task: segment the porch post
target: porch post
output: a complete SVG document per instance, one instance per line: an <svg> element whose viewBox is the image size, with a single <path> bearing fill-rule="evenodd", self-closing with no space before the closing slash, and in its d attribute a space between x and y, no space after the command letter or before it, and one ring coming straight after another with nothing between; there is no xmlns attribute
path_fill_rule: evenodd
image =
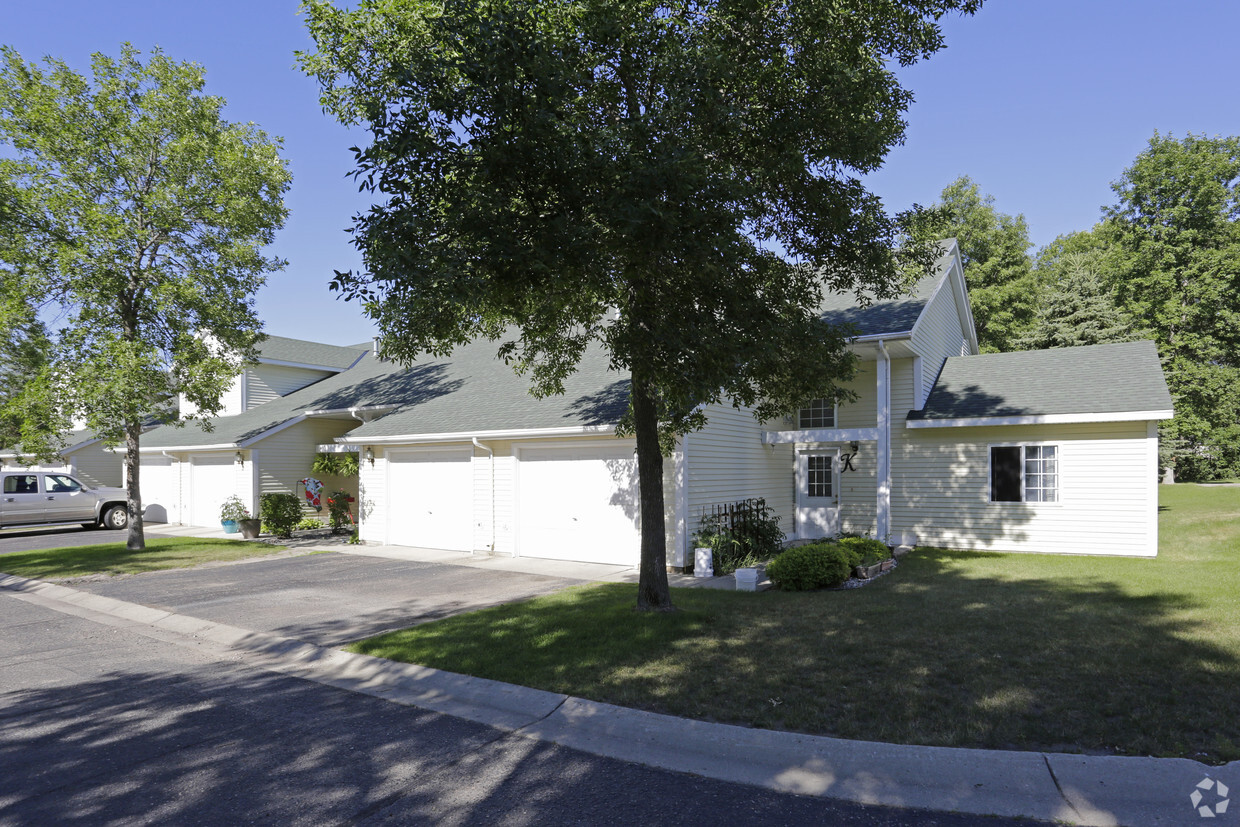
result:
<svg viewBox="0 0 1240 827"><path fill-rule="evenodd" d="M890 498L891 480L890 457L890 373L891 369L890 356L883 341L879 339L878 348L880 358L877 363L877 421L878 431L877 454L876 539L885 542L890 532Z"/></svg>

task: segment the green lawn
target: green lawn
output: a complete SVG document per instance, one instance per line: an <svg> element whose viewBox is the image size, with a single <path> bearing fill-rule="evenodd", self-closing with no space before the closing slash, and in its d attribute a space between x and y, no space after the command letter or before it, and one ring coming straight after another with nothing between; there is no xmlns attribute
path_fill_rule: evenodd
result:
<svg viewBox="0 0 1240 827"><path fill-rule="evenodd" d="M210 562L231 561L272 554L284 550L283 546L254 542L213 539L152 538L146 540L146 549L142 551L129 551L122 542L76 547L70 547L0 555L0 571L8 574L41 579L60 579L99 574L110 575L133 574L166 569L187 568Z"/></svg>
<svg viewBox="0 0 1240 827"><path fill-rule="evenodd" d="M353 650L623 705L696 718L854 738L919 744L1184 756L1215 762L1240 759L1240 716L1234 696L1240 684L1240 488L1163 487L1159 558L1151 560L919 550L888 576L863 589L808 593L675 591L678 614L649 616L633 612L634 586L599 585L452 618L356 643Z"/></svg>

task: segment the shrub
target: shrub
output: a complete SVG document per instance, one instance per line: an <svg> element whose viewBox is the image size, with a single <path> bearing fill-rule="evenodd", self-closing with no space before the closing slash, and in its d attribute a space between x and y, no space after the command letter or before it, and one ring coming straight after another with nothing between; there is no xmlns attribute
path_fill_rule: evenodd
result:
<svg viewBox="0 0 1240 827"><path fill-rule="evenodd" d="M707 515L702 517L701 526L694 536L696 547L711 547L714 573L720 575L733 573L738 568L754 566L779 554L782 548L784 536L779 527L780 518L766 505L764 500L758 499L754 511L750 512L736 528L730 528L722 515Z"/></svg>
<svg viewBox="0 0 1240 827"><path fill-rule="evenodd" d="M852 565L860 565L869 566L887 559L891 558L891 551L885 544L878 540L861 537L843 537L838 540L838 545L856 555L856 561Z"/></svg>
<svg viewBox="0 0 1240 827"><path fill-rule="evenodd" d="M349 516L349 500L351 496L348 491L338 490L328 495L327 499L329 511L329 523L334 533L340 533L352 522Z"/></svg>
<svg viewBox="0 0 1240 827"><path fill-rule="evenodd" d="M850 562L854 553L834 542L819 542L786 550L767 565L766 573L773 583L783 590L796 591L836 586L847 580L854 564Z"/></svg>
<svg viewBox="0 0 1240 827"><path fill-rule="evenodd" d="M324 527L322 521L314 517L302 517L294 527L294 530L316 530Z"/></svg>
<svg viewBox="0 0 1240 827"><path fill-rule="evenodd" d="M278 537L287 538L292 536L292 532L302 518L301 507L298 497L290 493L263 493L260 498L260 515L266 529Z"/></svg>

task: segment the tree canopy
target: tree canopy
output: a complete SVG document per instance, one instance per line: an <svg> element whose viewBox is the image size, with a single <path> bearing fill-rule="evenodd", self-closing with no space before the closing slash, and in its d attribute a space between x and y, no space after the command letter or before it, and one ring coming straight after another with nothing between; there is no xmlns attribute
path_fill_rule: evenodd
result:
<svg viewBox="0 0 1240 827"><path fill-rule="evenodd" d="M937 252L927 245L898 245L909 216L891 216L860 181L904 135L903 113L912 99L888 63L910 64L942 48L941 15L978 8L975 0L880 0L600 3L593 0L364 0L349 12L319 1L302 5L317 51L300 55L304 69L322 82L322 104L342 122L367 126L371 144L355 149L358 178L379 203L354 219L366 272L338 273L333 286L364 305L381 330L385 352L404 361L488 336L540 394L557 393L591 341L602 342L614 368L630 376L630 409L621 431L636 436L643 527L638 607L668 609L661 459L675 437L703 424L702 404L727 401L772 418L814 398L839 398L854 366L842 331L823 324L816 311L825 290L891 297L914 269L928 267Z"/></svg>
<svg viewBox="0 0 1240 827"><path fill-rule="evenodd" d="M1183 139L1155 134L1148 147L1113 185L1118 202L1104 211L1105 219L1097 231L1108 248L1110 277L1120 303L1156 340L1176 405L1176 417L1164 425L1162 437L1172 445L1177 477L1196 479L1240 471L1240 138L1186 135Z"/></svg>
<svg viewBox="0 0 1240 827"><path fill-rule="evenodd" d="M1106 250L1091 233L1079 232L1057 239L1039 252L1035 273L1037 280L1036 309L1031 327L1024 331L1015 342L1018 349L1039 349L1080 346L1136 340L1143 335L1132 316L1119 306L1107 269L1108 261Z"/></svg>
<svg viewBox="0 0 1240 827"><path fill-rule="evenodd" d="M981 352L1006 352L1017 348L1019 339L1033 323L1037 292L1037 284L1028 252L1031 245L1024 215L1011 216L997 211L993 196L982 194L979 185L966 175L945 187L937 204L937 235L957 238Z"/></svg>
<svg viewBox="0 0 1240 827"><path fill-rule="evenodd" d="M45 434L62 434L76 417L111 446L124 441L130 517L129 547L142 548L138 450L143 421L168 399L184 394L204 416L219 410L221 395L262 336L252 300L265 275L284 263L261 254L287 216L282 198L291 178L277 151L280 144L251 123L232 123L222 118L223 99L204 94L204 70L195 64L175 62L156 49L143 64L138 51L126 43L117 59L95 53L89 79L50 57L41 68L7 47L0 50L0 270L4 292L0 325L11 330L19 309L33 307L54 319L48 361L29 378L4 410L23 420L23 448L47 456L57 448Z"/></svg>

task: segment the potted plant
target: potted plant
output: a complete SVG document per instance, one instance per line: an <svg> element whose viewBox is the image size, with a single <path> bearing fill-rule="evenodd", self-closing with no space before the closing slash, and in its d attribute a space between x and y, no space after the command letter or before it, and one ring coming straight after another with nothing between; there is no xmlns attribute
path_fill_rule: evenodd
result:
<svg viewBox="0 0 1240 827"><path fill-rule="evenodd" d="M234 534L240 531L240 521L249 519L251 515L238 496L232 495L225 500L221 507L220 518L225 533Z"/></svg>

